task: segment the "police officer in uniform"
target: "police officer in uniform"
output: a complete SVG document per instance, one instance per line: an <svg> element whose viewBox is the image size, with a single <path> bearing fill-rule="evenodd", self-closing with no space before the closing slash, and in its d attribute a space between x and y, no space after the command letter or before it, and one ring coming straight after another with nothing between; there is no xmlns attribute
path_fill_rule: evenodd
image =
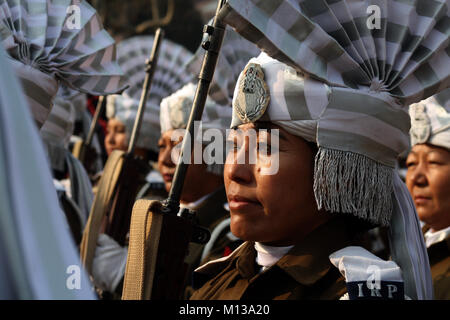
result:
<svg viewBox="0 0 450 320"><path fill-rule="evenodd" d="M435 299L450 299L450 200L449 196L450 192L450 100L448 96L450 89L435 96L410 106L411 124L411 140L412 148L407 158L407 168L406 183L413 199L420 219L425 223L423 229L429 256L434 289Z"/></svg>
<svg viewBox="0 0 450 320"><path fill-rule="evenodd" d="M416 21L409 21L409 11L415 11L420 21L432 23L416 4L409 4L403 10L380 8L388 24L382 25L384 37L371 38L372 34L359 21L367 16L365 7L350 1L340 1L332 6L316 1L304 1L300 4L284 1L258 3L229 0L220 14L226 21L267 52L249 61L236 84L231 127L235 132L228 138L234 146L228 156L224 171L225 186L231 214L231 232L246 242L227 258L209 262L196 270L194 280L195 291L191 299L404 299L429 299L433 297L429 264L417 217L406 186L395 173L395 158L408 147L409 118L404 106L438 92L438 88L448 87L449 66L443 62L415 60L410 63L436 73L434 79L440 86L428 84L429 73L412 72L405 61L394 61L394 52L377 50L395 41L402 42L389 22L401 23L406 28L415 29ZM389 226L392 262L381 260L358 245L357 234L373 226ZM420 40L421 44L434 40L435 57L449 60L444 48L449 35L437 40L429 31ZM367 280L372 276L370 265L379 271L378 284L371 286ZM449 21L437 14L433 18L444 24ZM256 131L257 143L250 143L252 130ZM256 162L250 163L249 158L256 153Z"/></svg>

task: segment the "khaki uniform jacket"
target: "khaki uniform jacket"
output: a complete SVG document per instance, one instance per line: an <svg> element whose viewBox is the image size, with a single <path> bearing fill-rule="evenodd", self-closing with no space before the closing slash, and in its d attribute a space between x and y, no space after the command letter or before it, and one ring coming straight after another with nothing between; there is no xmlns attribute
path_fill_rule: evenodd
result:
<svg viewBox="0 0 450 320"><path fill-rule="evenodd" d="M432 245L427 249L428 253L431 270L432 277L434 290L434 298L437 300L450 300L450 237L444 240L436 243ZM422 231L426 231L428 228L426 225Z"/></svg>
<svg viewBox="0 0 450 320"><path fill-rule="evenodd" d="M344 219L334 218L309 234L302 242L295 246L273 266L259 274L260 267L256 263L256 253L253 242L246 242L227 258L207 264L196 270L194 277L194 285L199 289L192 294L191 300L206 300L225 299L232 300L257 299L266 300L279 299L283 300L298 299L331 300L340 298L347 292L344 278L340 274L339 270L333 266L329 260L329 255L334 252L349 245L354 245Z"/></svg>
<svg viewBox="0 0 450 320"><path fill-rule="evenodd" d="M207 228L211 233L215 228L216 226L224 220L229 218L229 211L227 211L223 205L227 203L227 199L224 186L216 191L196 208L194 209L196 212L196 217L198 225ZM188 265L188 272L187 287L184 298L189 298L193 291L192 286L192 275L195 269L200 266L202 262L206 262L219 257L222 257L227 247L236 248L236 241L227 238L226 234L229 229L228 227L215 243L209 256L203 261L201 261L201 258L205 245L202 245L194 243L189 243L189 253L185 260ZM239 244L243 242L240 240Z"/></svg>

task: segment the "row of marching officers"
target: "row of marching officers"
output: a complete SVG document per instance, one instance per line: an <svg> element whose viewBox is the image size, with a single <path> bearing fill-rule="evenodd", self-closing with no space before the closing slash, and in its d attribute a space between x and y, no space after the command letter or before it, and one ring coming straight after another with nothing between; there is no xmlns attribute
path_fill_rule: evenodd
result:
<svg viewBox="0 0 450 320"><path fill-rule="evenodd" d="M369 28L365 1L337 1L331 5L321 1L265 1L237 0L219 1L223 6L215 17L227 26L197 134L184 141L192 109L198 97L197 80L207 44L193 53L171 40L160 38L161 34L129 37L117 43L103 28L96 12L86 1L69 0L65 2L0 0L1 73L0 85L0 262L0 299L119 299L165 297L156 294L173 290L155 286L171 283L178 299L414 299L450 299L450 111L449 2L444 0L425 5L423 0L380 5L384 23ZM143 205L158 213L174 189L177 165L183 143L192 143L194 152L183 182L175 217L210 235L209 241L191 241L185 251L175 245L185 230L167 229L172 220L164 218L157 229L159 215L145 211L145 223L138 224L137 213ZM83 23L77 29L67 24L67 6L78 4ZM176 259L181 254L182 268L169 267ZM98 100L96 116L86 108ZM138 294L139 285L150 291L148 295ZM157 47L158 53L152 62L146 61ZM406 155L405 168L401 168L400 155ZM164 268L178 274L164 275Z"/></svg>

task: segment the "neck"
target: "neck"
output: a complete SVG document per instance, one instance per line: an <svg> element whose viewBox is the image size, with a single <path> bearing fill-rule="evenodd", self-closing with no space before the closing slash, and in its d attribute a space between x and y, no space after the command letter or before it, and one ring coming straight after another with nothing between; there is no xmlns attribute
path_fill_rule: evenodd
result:
<svg viewBox="0 0 450 320"><path fill-rule="evenodd" d="M311 219L305 220L302 224L302 228L295 231L291 236L287 238L274 241L264 242L260 242L264 245L275 247L282 247L295 245L302 242L310 233L331 219L332 215L327 212L323 210L318 211L315 207L310 209L310 211L302 210L304 212L313 212L309 215Z"/></svg>

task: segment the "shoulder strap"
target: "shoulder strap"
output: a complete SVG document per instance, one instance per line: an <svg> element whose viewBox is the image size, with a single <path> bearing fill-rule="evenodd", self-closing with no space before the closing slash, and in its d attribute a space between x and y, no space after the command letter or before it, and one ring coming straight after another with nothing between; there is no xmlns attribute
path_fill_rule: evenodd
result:
<svg viewBox="0 0 450 320"><path fill-rule="evenodd" d="M124 162L124 152L122 151L115 150L109 157L102 176L100 180L97 193L94 200L86 226L84 230L80 247L81 259L85 267L89 274L92 274L92 264L94 256L101 224L104 217L107 211L115 190Z"/></svg>
<svg viewBox="0 0 450 320"><path fill-rule="evenodd" d="M162 227L163 217L161 214L149 214L153 205L160 202L142 199L136 202L133 208L130 229L129 247L122 296L122 300L146 300L150 299L151 293L151 289L153 285L152 280L154 278L156 263L156 256L148 259L148 255L157 254L157 250L159 243L160 235Z"/></svg>
<svg viewBox="0 0 450 320"><path fill-rule="evenodd" d="M72 150L72 155L79 160L80 160L82 155L83 150L83 140L80 140L76 142L75 143Z"/></svg>

